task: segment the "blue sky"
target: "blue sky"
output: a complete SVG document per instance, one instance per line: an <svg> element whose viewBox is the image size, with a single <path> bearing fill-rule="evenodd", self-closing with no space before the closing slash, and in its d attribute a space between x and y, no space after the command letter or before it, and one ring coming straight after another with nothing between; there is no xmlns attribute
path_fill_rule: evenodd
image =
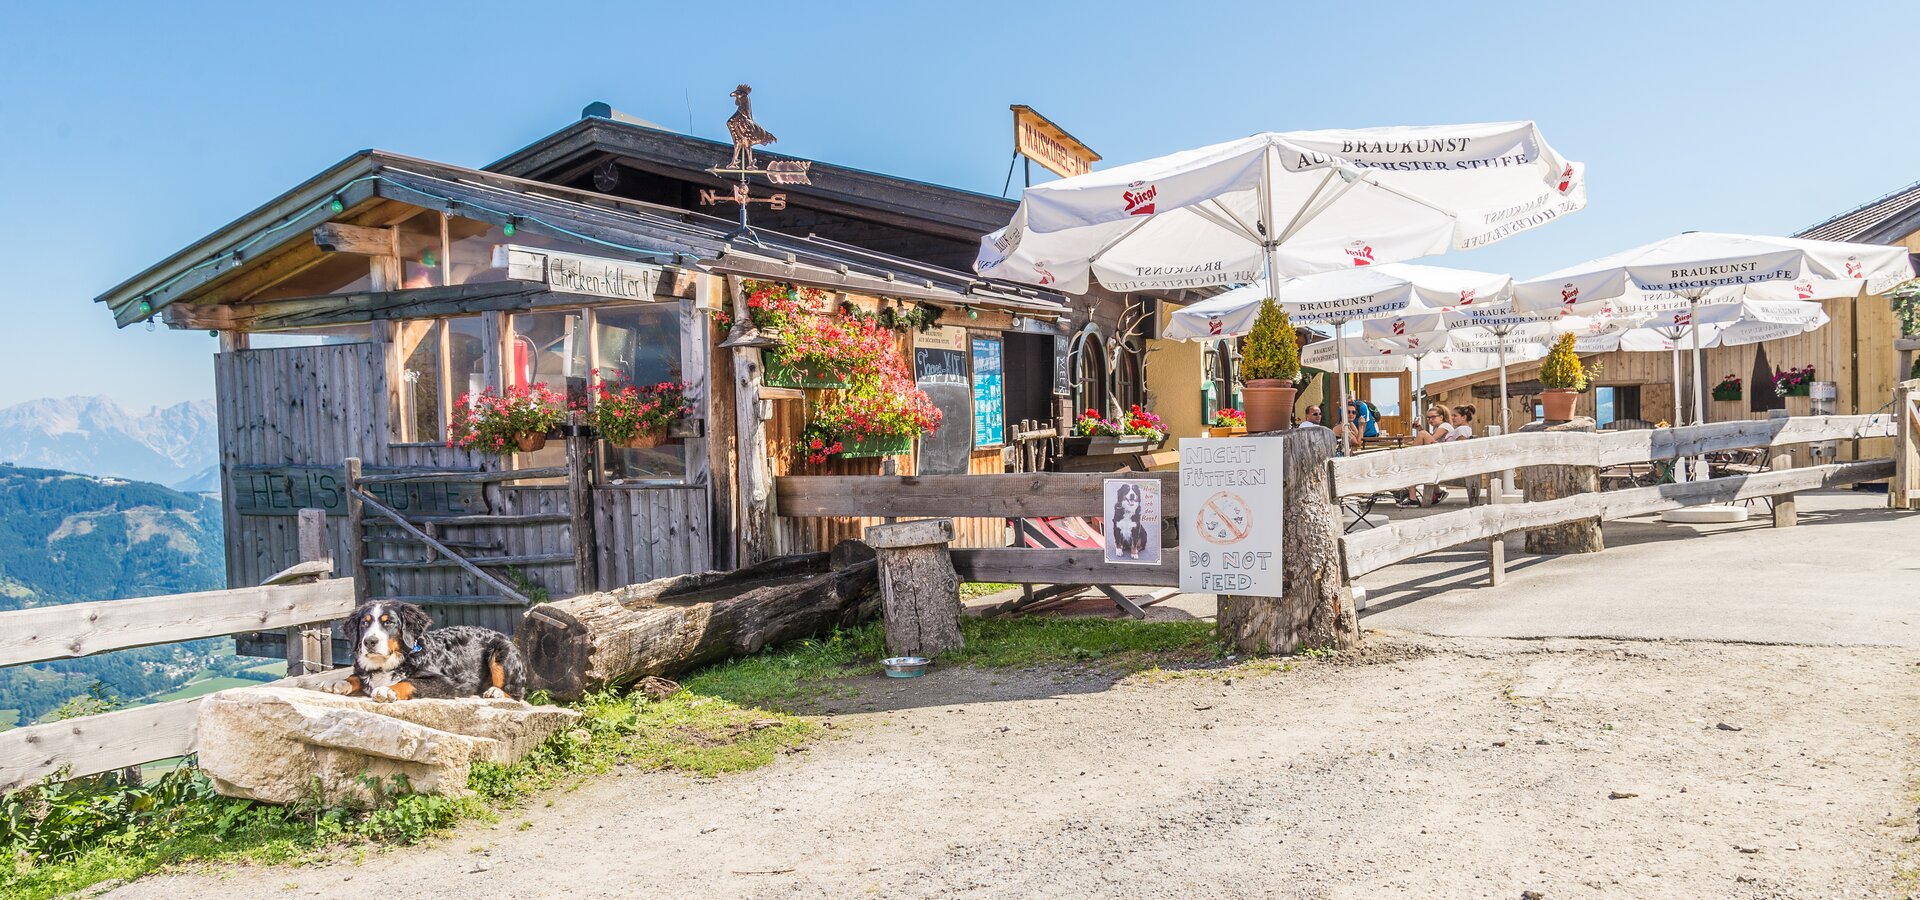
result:
<svg viewBox="0 0 1920 900"><path fill-rule="evenodd" d="M734 84L754 84L755 113L787 153L987 192L1000 191L1011 154L1010 103L1032 104L1116 164L1262 131L1534 118L1558 150L1589 165L1590 207L1556 224L1485 249L1440 258L1449 264L1528 276L1687 229L1788 233L1920 179L1920 115L1913 114L1903 56L1920 20L1920 4L1824 2L1532 4L1052 3L756 3L749 4L548 3L45 3L11 6L0 37L0 244L10 259L0 301L25 334L0 363L0 406L48 395L107 394L136 407L212 396L210 336L116 328L93 296L354 151L372 147L478 167L567 124L593 99L675 128L721 138Z"/></svg>

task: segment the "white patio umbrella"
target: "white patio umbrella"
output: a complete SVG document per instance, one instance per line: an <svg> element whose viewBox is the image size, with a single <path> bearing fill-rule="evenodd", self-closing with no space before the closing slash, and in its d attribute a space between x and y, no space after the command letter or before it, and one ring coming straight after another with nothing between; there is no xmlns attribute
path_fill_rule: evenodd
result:
<svg viewBox="0 0 1920 900"><path fill-rule="evenodd" d="M1609 309L1596 316L1567 315L1557 312L1520 312L1510 302L1490 305L1459 306L1449 309L1412 313L1389 319L1371 320L1363 324L1362 336L1383 340L1403 340L1409 337L1430 342L1445 333L1459 347L1476 344L1473 349L1494 353L1499 372L1501 433L1511 433L1507 382L1507 365L1510 352L1515 346L1549 343L1561 334L1595 335L1626 328L1632 323L1614 317Z"/></svg>
<svg viewBox="0 0 1920 900"><path fill-rule="evenodd" d="M1311 344L1301 350L1302 364L1325 370L1328 363L1344 360L1349 373L1397 373L1411 370L1414 374L1414 395L1416 406L1423 402L1424 372L1429 359L1437 370L1467 373L1495 367L1500 360L1493 349L1500 340L1491 335L1479 335L1463 330L1432 335L1412 335L1397 340L1347 337ZM1524 361L1545 356L1545 345L1534 343L1510 347L1513 360Z"/></svg>
<svg viewBox="0 0 1920 900"><path fill-rule="evenodd" d="M1555 153L1532 122L1502 123L1266 133L1027 188L1008 226L984 237L974 269L980 274L1083 294L1093 278L1109 289L1122 292L1230 285L1396 261L1491 244L1585 207L1584 167Z"/></svg>
<svg viewBox="0 0 1920 900"><path fill-rule="evenodd" d="M1566 309L1583 303L1620 298L1632 301L1634 292L1670 292L1686 300L1692 312L1714 299L1732 296L1767 301L1787 299L1816 300L1855 296L1863 289L1876 294L1914 276L1905 247L1703 232L1690 232L1517 283L1515 306L1531 310ZM1703 411L1705 391L1701 379L1700 339L1696 329L1692 346L1695 409Z"/></svg>

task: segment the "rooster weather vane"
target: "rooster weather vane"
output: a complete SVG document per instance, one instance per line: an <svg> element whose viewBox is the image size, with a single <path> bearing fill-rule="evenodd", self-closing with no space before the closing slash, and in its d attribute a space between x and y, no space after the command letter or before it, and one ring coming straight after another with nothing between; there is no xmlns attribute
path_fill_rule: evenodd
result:
<svg viewBox="0 0 1920 900"><path fill-rule="evenodd" d="M749 176L760 175L773 185L808 185L811 161L791 160L770 160L764 168L755 168L754 147L772 144L778 139L753 119L750 99L751 87L742 83L729 95L735 99L737 110L727 121L728 132L733 144L733 156L727 165L706 170L716 176L733 182L730 193L724 194L716 189L700 189L699 198L701 205L716 205L727 201L739 206L739 226L728 238L745 238L759 244L759 238L748 222L748 212L752 204L761 203L776 211L785 209L787 194L779 193L764 197L751 196Z"/></svg>

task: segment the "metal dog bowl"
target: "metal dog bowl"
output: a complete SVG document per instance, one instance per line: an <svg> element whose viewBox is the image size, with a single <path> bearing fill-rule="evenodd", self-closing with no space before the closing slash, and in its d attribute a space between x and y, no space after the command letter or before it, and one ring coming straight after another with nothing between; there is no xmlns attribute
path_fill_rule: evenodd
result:
<svg viewBox="0 0 1920 900"><path fill-rule="evenodd" d="M886 658L881 661L887 676L891 678L912 678L919 677L925 673L930 665L930 659L916 656Z"/></svg>

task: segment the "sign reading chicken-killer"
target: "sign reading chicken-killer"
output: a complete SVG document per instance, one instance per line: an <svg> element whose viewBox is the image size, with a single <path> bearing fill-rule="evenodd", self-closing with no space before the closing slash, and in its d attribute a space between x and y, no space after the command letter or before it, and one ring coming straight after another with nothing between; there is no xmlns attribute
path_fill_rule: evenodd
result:
<svg viewBox="0 0 1920 900"><path fill-rule="evenodd" d="M1023 105L1012 105L1016 134L1016 152L1061 176L1068 177L1085 174L1091 171L1093 163L1100 160L1101 156L1030 107Z"/></svg>

